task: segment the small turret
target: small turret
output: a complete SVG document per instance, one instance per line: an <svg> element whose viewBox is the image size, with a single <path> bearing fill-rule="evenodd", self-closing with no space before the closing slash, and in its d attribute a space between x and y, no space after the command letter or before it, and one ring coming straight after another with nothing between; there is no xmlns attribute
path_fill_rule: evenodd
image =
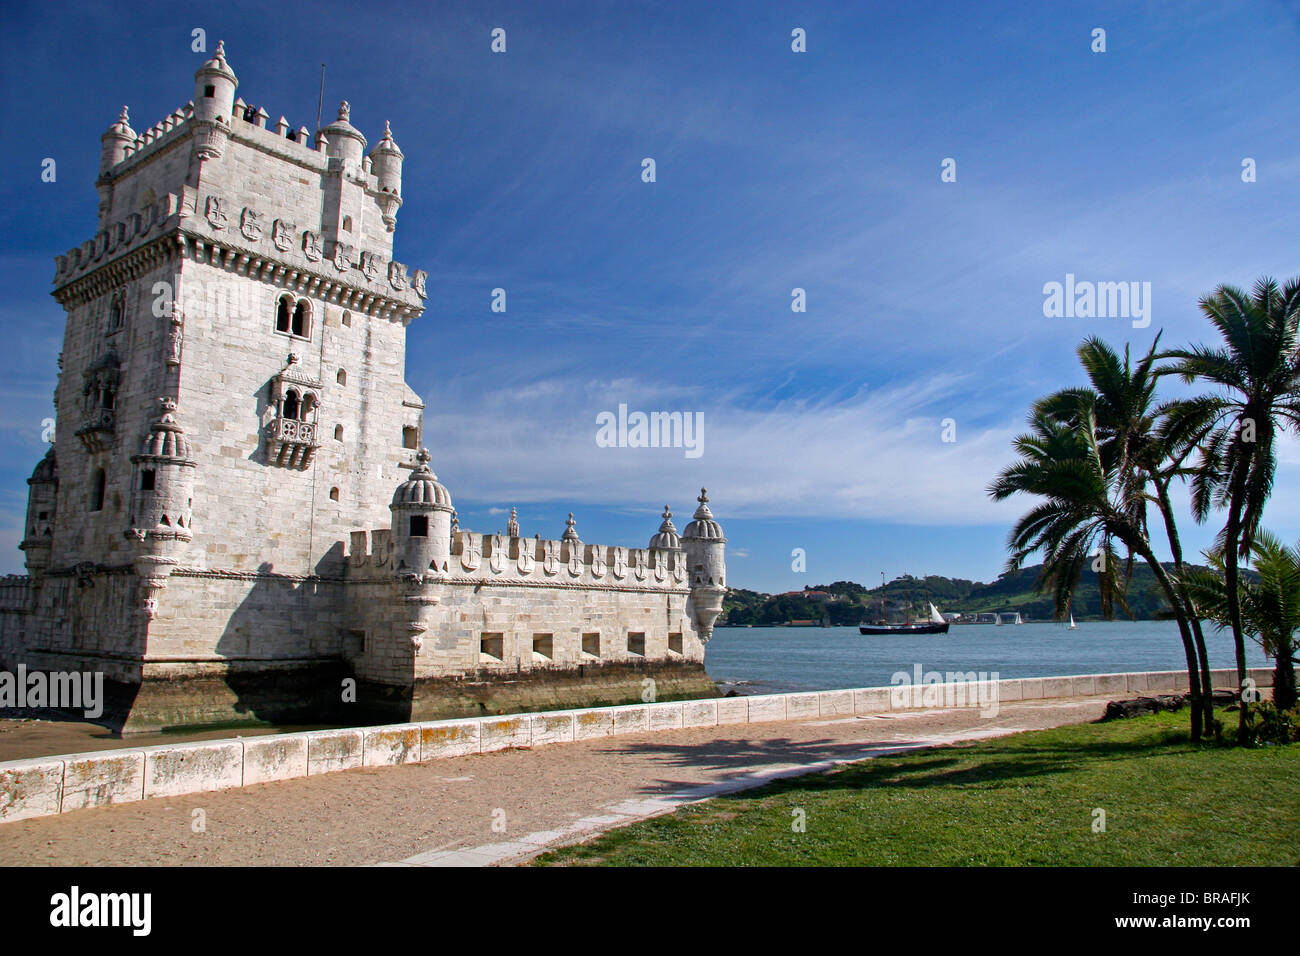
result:
<svg viewBox="0 0 1300 956"><path fill-rule="evenodd" d="M167 586L167 579L186 551L193 535L191 522L192 498L196 465L189 440L175 418L176 402L169 398L161 398L161 416L153 422L139 452L131 458L134 467L129 526L124 534L133 544L135 570L140 579L140 613L151 621L157 611L157 594Z"/></svg>
<svg viewBox="0 0 1300 956"><path fill-rule="evenodd" d="M410 477L396 489L390 506L394 547L394 567L397 572L422 574L431 570L439 572L447 572L451 549L451 518L453 511L450 495L429 466L430 456L427 449L422 449L417 456L417 465Z"/></svg>
<svg viewBox="0 0 1300 956"><path fill-rule="evenodd" d="M520 530L517 518L517 511L515 507L512 507L510 517L507 523L507 535L512 538L516 538L520 536Z"/></svg>
<svg viewBox="0 0 1300 956"><path fill-rule="evenodd" d="M221 156L229 136L234 108L235 92L239 83L236 76L225 60L224 41L218 43L214 57L203 64L195 74L194 120L196 127L196 150L200 160L215 159Z"/></svg>
<svg viewBox="0 0 1300 956"><path fill-rule="evenodd" d="M395 217L402 203L401 190L402 165L404 156L392 137L390 125L386 120L383 137L370 154L372 172L376 175L380 194L378 200L381 210L382 218L388 231L393 232L395 228Z"/></svg>
<svg viewBox="0 0 1300 956"><path fill-rule="evenodd" d="M19 546L26 554L26 566L30 574L38 574L48 568L51 557L53 529L55 520L58 482L55 449L51 446L28 480L29 494L24 538Z"/></svg>
<svg viewBox="0 0 1300 956"><path fill-rule="evenodd" d="M702 642L706 642L711 636L713 625L721 611L723 598L726 592L725 579L725 537L721 526L714 518L708 504L707 489L702 489L698 498L699 506L694 514L694 520L687 525L682 534L682 547L686 551L691 599L696 625Z"/></svg>
<svg viewBox="0 0 1300 956"><path fill-rule="evenodd" d="M681 540L672 521L672 513L666 504L662 516L663 520L658 531L650 540L648 547L652 549L663 549L668 550L681 548Z"/></svg>
<svg viewBox="0 0 1300 956"><path fill-rule="evenodd" d="M337 119L321 131L326 141L326 153L328 157L341 159L345 170L359 170L367 143L365 137L354 127L350 124L350 104L346 101L342 101L339 108Z"/></svg>
<svg viewBox="0 0 1300 956"><path fill-rule="evenodd" d="M102 150L99 171L101 176L124 159L128 150L136 139L136 134L131 128L128 121L128 107L124 105L117 121L110 126L101 137Z"/></svg>

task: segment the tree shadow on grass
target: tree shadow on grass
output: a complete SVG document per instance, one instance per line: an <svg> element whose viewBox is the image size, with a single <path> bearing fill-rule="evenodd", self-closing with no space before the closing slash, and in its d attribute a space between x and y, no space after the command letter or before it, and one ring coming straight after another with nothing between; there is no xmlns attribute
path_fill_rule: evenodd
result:
<svg viewBox="0 0 1300 956"><path fill-rule="evenodd" d="M886 788L923 789L997 785L1040 778L1112 762L1185 751L1185 741L1159 734L1136 740L1025 743L974 741L948 745L933 745L924 740L837 741L828 739L805 741L786 738L714 740L699 746L650 741L609 750L614 753L649 755L669 767L691 768L709 773L716 783L727 783L774 765L808 765L828 761L859 760L832 771L789 777L731 795L732 799L762 799L785 792L805 793ZM663 778L639 788L644 793L703 789L698 781Z"/></svg>

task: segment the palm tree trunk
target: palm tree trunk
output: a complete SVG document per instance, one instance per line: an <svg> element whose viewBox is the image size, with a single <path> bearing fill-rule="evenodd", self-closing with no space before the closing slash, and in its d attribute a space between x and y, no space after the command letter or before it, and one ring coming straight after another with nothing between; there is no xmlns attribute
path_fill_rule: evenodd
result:
<svg viewBox="0 0 1300 956"><path fill-rule="evenodd" d="M1201 710L1199 703L1201 696L1201 685L1196 651L1186 619L1186 612L1177 589L1145 540L1139 536L1133 542L1126 541L1146 562L1152 570L1178 620L1180 633L1184 648L1189 680L1189 696L1192 702L1190 731L1192 740L1199 740L1201 735Z"/></svg>
<svg viewBox="0 0 1300 956"><path fill-rule="evenodd" d="M1207 650L1198 610L1185 585L1185 565L1179 532L1169 493L1168 480L1154 482L1158 495L1158 501L1178 579L1177 584L1191 628L1199 665L1201 726L1205 735L1214 732L1212 677L1209 666Z"/></svg>
<svg viewBox="0 0 1300 956"><path fill-rule="evenodd" d="M1224 534L1225 584L1230 623L1232 627L1237 668L1238 691L1244 691L1247 685L1246 655L1242 625L1239 588L1238 547L1241 535L1241 514L1244 503L1244 490L1248 473L1249 458L1243 456L1235 466L1231 485L1228 518ZM1248 703L1243 692L1239 707L1238 742L1245 743L1248 718Z"/></svg>
<svg viewBox="0 0 1300 956"><path fill-rule="evenodd" d="M1278 710L1288 710L1296 706L1297 698L1296 677L1293 656L1293 651L1288 642L1279 643L1275 657L1273 700Z"/></svg>

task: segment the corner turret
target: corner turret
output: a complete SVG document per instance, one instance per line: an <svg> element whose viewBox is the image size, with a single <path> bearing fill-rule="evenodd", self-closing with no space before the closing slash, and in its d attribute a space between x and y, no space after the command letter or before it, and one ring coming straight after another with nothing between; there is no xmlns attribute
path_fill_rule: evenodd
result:
<svg viewBox="0 0 1300 956"><path fill-rule="evenodd" d="M196 153L201 160L213 159L221 157L229 137L234 107L234 98L238 83L236 76L225 60L224 41L218 43L214 57L203 64L195 74L194 121L196 125Z"/></svg>
<svg viewBox="0 0 1300 956"><path fill-rule="evenodd" d="M50 564L56 508L58 480L55 446L51 446L28 480L29 492L24 538L18 547L26 553L26 566L29 573L35 575L44 571Z"/></svg>
<svg viewBox="0 0 1300 956"><path fill-rule="evenodd" d="M429 466L430 456L427 449L422 449L417 456L417 466L409 478L396 489L390 506L394 547L394 569L400 574L411 573L422 574L428 571L447 572L451 550L451 518L453 511L450 495Z"/></svg>
<svg viewBox="0 0 1300 956"><path fill-rule="evenodd" d="M384 224L389 232L395 231L395 217L402 203L401 194L402 165L404 156L393 139L389 122L385 121L384 135L370 154L372 172L376 177L380 194L378 199Z"/></svg>
<svg viewBox="0 0 1300 956"><path fill-rule="evenodd" d="M707 489L702 489L698 498L699 506L694 514L694 520L687 525L682 534L682 546L687 555L689 584L695 621L702 642L707 642L711 636L714 623L721 612L723 599L727 589L725 585L725 537L721 526L714 518L708 504Z"/></svg>
<svg viewBox="0 0 1300 956"><path fill-rule="evenodd" d="M350 124L350 104L346 100L341 102L336 121L319 131L326 141L326 156L341 159L345 171L359 171L367 142L364 135Z"/></svg>

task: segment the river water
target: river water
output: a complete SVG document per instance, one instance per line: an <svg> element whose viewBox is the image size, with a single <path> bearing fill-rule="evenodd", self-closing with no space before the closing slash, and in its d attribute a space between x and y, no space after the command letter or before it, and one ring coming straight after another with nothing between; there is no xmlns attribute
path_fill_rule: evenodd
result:
<svg viewBox="0 0 1300 956"><path fill-rule="evenodd" d="M717 628L706 648L706 667L712 679L744 693L764 693L890 685L891 675L902 670L911 674L918 663L924 671L995 672L1003 679L1080 674L1185 669L1186 663L1176 623L1170 621L1080 623L1076 631L1051 622L1016 625L953 625L947 635L913 636L861 636L855 627L793 627ZM1235 667L1231 634L1210 627L1205 631L1210 662L1213 669ZM1248 660L1253 668L1273 666L1258 645L1247 639Z"/></svg>

